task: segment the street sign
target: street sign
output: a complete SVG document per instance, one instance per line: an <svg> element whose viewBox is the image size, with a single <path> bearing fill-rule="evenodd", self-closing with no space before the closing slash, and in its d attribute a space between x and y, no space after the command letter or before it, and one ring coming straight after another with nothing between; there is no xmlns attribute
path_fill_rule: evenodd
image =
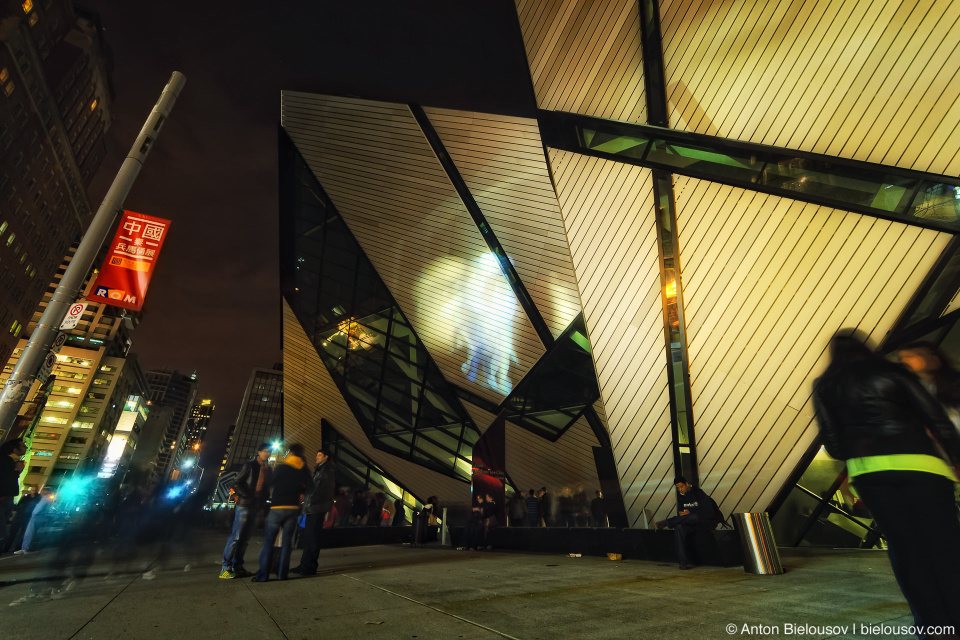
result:
<svg viewBox="0 0 960 640"><path fill-rule="evenodd" d="M52 372L57 361L57 357L56 353L50 352L45 359L37 375L37 379L41 385L45 383Z"/></svg>
<svg viewBox="0 0 960 640"><path fill-rule="evenodd" d="M86 308L87 304L86 302L82 303L76 303L71 306L60 327L60 331L74 329L77 325L82 315Z"/></svg>
<svg viewBox="0 0 960 640"><path fill-rule="evenodd" d="M52 353L59 353L62 348L66 342L68 337L66 333L61 332L57 336L51 346Z"/></svg>

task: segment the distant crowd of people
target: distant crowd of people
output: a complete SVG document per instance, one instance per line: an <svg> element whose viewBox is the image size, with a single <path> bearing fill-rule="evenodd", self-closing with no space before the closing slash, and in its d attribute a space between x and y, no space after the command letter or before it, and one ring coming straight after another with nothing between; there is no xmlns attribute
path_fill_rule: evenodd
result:
<svg viewBox="0 0 960 640"><path fill-rule="evenodd" d="M529 489L526 495L521 492L514 494L507 503L507 515L510 526L518 527L523 526L534 527L545 526L588 527L605 527L609 526L604 498L600 490L595 490L593 498L589 498L582 485L574 491L567 487L562 488L556 502L545 486L537 490Z"/></svg>

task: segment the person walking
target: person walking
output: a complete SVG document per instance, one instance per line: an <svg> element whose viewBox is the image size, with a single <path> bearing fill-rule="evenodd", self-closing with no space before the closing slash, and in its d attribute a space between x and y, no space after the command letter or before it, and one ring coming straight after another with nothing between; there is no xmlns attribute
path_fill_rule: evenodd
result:
<svg viewBox="0 0 960 640"><path fill-rule="evenodd" d="M37 486L31 486L27 490L21 497L16 505L16 510L7 536L6 541L2 542L2 552L15 551L19 550L28 524L34 509L39 502Z"/></svg>
<svg viewBox="0 0 960 640"><path fill-rule="evenodd" d="M336 490L335 483L336 468L327 450L322 448L317 451L315 459L316 463L312 479L313 489L306 494L303 510L305 517L304 531L301 536L303 547L300 562L291 572L306 576L316 574L318 567L318 558L320 550L320 540L326 515L331 511Z"/></svg>
<svg viewBox="0 0 960 640"><path fill-rule="evenodd" d="M26 452L26 446L20 438L3 443L0 447L0 549L8 543L8 524L15 507L14 501L20 493L19 478L23 470L21 458Z"/></svg>
<svg viewBox="0 0 960 640"><path fill-rule="evenodd" d="M278 534L282 533L281 546L276 579L285 581L288 577L290 561L293 545L293 538L301 508L301 496L312 490L312 479L304 458L305 454L303 446L299 444L292 444L286 457L276 465L270 481L270 507L265 524L264 542L259 557L259 570L252 580L256 582L265 582L269 580L274 554L274 542Z"/></svg>
<svg viewBox="0 0 960 640"><path fill-rule="evenodd" d="M264 509L271 470L269 464L271 445L265 442L258 446L256 455L245 464L235 479L232 488L236 496L236 503L232 529L224 549L220 577L222 579L242 578L252 574L244 568L244 556L258 513Z"/></svg>
<svg viewBox="0 0 960 640"><path fill-rule="evenodd" d="M34 538L38 530L53 510L53 503L55 496L50 488L44 487L40 492L39 500L33 509L24 533L20 549L14 552L15 555L26 554L34 551L33 544Z"/></svg>
<svg viewBox="0 0 960 640"><path fill-rule="evenodd" d="M866 505L888 544L888 555L895 577L913 613L917 627L940 625L960 629L960 524L954 499L955 470L960 460L960 436L939 403L923 387L917 378L901 365L889 362L874 353L859 332L844 330L836 334L829 343L830 365L813 384L813 403L823 445L832 457L846 462L850 484Z"/></svg>

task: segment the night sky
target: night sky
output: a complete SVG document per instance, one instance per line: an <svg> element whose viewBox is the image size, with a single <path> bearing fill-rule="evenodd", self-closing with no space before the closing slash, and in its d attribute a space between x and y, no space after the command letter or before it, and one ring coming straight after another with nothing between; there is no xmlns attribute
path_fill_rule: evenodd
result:
<svg viewBox="0 0 960 640"><path fill-rule="evenodd" d="M107 135L109 153L90 189L92 203L96 209L173 69L185 74L187 83L124 206L128 209L173 220L146 299L143 321L134 335L134 348L145 368L169 367L198 374L201 394L217 403L207 455L214 456L227 426L235 422L251 370L282 361L278 255L277 136L281 90L286 89L518 115L533 115L534 101L513 1L453 2L449 0L220 2L200 3L177 0L146 4L128 0L87 0L81 4L99 13L113 55L114 121Z"/></svg>

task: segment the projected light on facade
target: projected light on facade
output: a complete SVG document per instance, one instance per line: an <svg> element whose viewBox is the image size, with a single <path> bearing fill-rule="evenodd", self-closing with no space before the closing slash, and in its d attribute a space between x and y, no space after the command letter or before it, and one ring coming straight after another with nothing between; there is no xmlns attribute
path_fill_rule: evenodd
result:
<svg viewBox="0 0 960 640"><path fill-rule="evenodd" d="M444 291L443 301L436 313L422 314L437 323L434 337L443 341L440 347L456 353L463 360L460 369L466 382L481 386L505 396L511 392L515 381L511 377L511 366L517 362L512 331L516 316L521 313L519 305L500 268L496 257L491 253L485 253L470 261L447 256L433 262L422 274L417 286L417 300L422 307L430 306L432 300L438 300L437 291Z"/></svg>

